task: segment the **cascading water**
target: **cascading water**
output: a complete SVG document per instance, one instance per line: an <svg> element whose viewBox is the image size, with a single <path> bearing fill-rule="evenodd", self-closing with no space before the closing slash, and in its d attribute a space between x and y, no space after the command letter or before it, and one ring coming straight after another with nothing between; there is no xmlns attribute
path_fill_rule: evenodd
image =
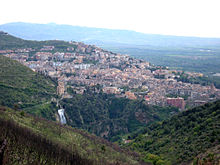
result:
<svg viewBox="0 0 220 165"><path fill-rule="evenodd" d="M66 119L64 113L64 109L59 109L58 112L60 119L61 124L66 124Z"/></svg>

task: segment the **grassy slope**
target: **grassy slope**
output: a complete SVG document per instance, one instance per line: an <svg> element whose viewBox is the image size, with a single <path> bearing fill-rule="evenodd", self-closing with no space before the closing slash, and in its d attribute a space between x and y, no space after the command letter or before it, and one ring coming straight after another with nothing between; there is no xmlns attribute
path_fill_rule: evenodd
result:
<svg viewBox="0 0 220 165"><path fill-rule="evenodd" d="M26 45L27 43L25 40L18 38L15 37L10 35L0 34L0 49L4 49L4 47L8 46L8 48L13 48L20 47L22 45Z"/></svg>
<svg viewBox="0 0 220 165"><path fill-rule="evenodd" d="M50 99L56 95L56 82L55 82L49 78L44 77L44 76L34 72L30 69L25 66L21 65L19 62L15 61L3 56L0 56L0 105L2 105L12 107L16 104L21 108L25 108L34 106L48 102L50 102Z"/></svg>
<svg viewBox="0 0 220 165"><path fill-rule="evenodd" d="M220 100L214 103L210 103L203 106L198 107L191 109L171 118L170 120L167 120L158 124L155 124L150 127L146 129L144 133L139 135L130 145L130 147L144 154L144 153L149 152L154 154L159 155L163 158L169 160L174 164L190 161L199 154L206 152L210 148L217 146L220 142Z"/></svg>
<svg viewBox="0 0 220 165"><path fill-rule="evenodd" d="M106 141L93 135L89 134L84 131L72 128L67 126L63 126L57 123L34 117L25 113L21 111L15 111L11 109L5 108L0 108L0 119L1 123L0 127L1 131L0 138L0 142L5 138L8 143L6 152L4 156L6 157L8 161L15 161L16 163L21 162L19 163L25 164L25 160L19 160L19 157L25 157L25 155L32 158L32 162L40 160L43 161L53 162L60 161L58 164L69 164L68 156L72 154L79 157L78 159L85 161L89 164L92 162L95 164L114 164L117 162L121 164L138 164L136 160L130 155L126 151L122 150L117 146ZM60 158L60 153L56 149L62 150L67 153L65 158ZM7 129L10 125L12 123L14 129ZM49 146L41 146L45 142ZM19 132L20 129L23 129L24 133ZM26 132L31 135L25 137ZM27 138L24 140L27 141L23 144L23 138ZM50 155L56 153L51 159ZM67 158L66 163L62 162L62 161ZM36 146L40 147L43 149L37 149ZM9 122L5 125L3 125L4 122ZM35 153L35 157L31 154L31 153ZM49 151L53 149L56 151ZM21 147L21 144L25 145ZM20 150L15 149L19 148ZM38 145L35 143L39 143Z"/></svg>

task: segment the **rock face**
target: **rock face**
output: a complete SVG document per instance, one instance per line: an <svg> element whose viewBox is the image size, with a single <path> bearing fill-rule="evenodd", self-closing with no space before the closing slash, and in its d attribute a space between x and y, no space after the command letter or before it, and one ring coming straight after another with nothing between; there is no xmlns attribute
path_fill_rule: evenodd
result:
<svg viewBox="0 0 220 165"><path fill-rule="evenodd" d="M64 109L59 109L58 112L60 119L61 124L66 124L66 119L64 113Z"/></svg>

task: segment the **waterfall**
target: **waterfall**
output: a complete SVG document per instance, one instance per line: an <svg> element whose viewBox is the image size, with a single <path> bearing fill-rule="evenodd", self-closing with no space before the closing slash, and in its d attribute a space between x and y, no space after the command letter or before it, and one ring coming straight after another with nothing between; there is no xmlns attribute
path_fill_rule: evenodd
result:
<svg viewBox="0 0 220 165"><path fill-rule="evenodd" d="M66 119L64 113L64 109L59 109L58 112L60 119L61 124L66 124Z"/></svg>

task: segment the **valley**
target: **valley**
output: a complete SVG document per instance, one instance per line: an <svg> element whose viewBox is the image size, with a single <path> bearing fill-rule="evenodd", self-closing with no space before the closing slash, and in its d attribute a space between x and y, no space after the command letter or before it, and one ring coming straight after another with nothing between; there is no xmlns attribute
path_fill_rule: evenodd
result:
<svg viewBox="0 0 220 165"><path fill-rule="evenodd" d="M0 114L0 129L2 133L0 137L0 148L2 147L4 152L0 151L0 161L4 164L13 164L12 162L19 164L41 163L50 164L138 164L160 165L181 164L192 164L197 165L210 163L218 165L219 161L219 104L220 92L215 83L202 73L194 72L186 72L162 66L156 66L144 60L137 59L130 56L108 51L93 45L88 45L81 42L53 40L47 41L33 41L20 39L4 32L0 32ZM6 150L4 148L7 141Z"/></svg>

